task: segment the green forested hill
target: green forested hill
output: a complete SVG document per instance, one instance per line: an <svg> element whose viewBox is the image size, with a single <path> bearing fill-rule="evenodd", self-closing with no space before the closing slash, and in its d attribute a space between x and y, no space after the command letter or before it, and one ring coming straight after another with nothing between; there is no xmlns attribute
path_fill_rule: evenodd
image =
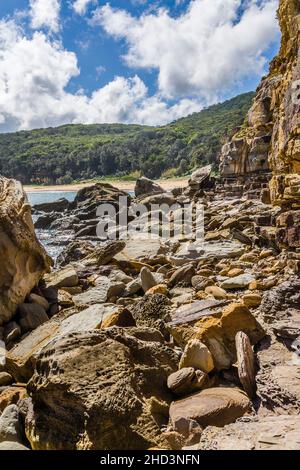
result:
<svg viewBox="0 0 300 470"><path fill-rule="evenodd" d="M78 180L112 175L121 177L138 171L151 178L167 175L181 175L197 166L212 162L217 168L217 159L221 146L237 127L242 125L255 93L250 92L236 97L221 104L215 105L165 126L157 127L115 124L71 125L5 134L0 134L0 173L6 176L17 178L24 183L66 183Z"/></svg>

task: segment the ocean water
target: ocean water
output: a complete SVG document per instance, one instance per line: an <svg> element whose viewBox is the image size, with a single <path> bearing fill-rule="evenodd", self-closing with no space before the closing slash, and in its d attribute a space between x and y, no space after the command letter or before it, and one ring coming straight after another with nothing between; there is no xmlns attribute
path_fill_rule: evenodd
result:
<svg viewBox="0 0 300 470"><path fill-rule="evenodd" d="M74 200L77 192L75 191L36 191L32 192L28 191L27 194L28 199L30 204L33 205L44 203L52 202L62 198L65 198L70 201L70 202Z"/></svg>

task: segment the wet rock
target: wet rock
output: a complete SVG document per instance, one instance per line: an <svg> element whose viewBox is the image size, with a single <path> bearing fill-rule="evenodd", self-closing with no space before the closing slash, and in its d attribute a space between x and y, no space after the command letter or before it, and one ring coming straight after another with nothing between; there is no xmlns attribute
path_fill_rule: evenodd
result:
<svg viewBox="0 0 300 470"><path fill-rule="evenodd" d="M56 201L38 204L33 206L33 208L37 211L39 211L48 213L55 212L62 212L66 209L68 208L69 202L66 198L61 198L57 200Z"/></svg>
<svg viewBox="0 0 300 470"><path fill-rule="evenodd" d="M43 350L38 359L36 371L28 387L32 397L32 406L26 417L26 435L33 449L125 449L147 449L151 447L169 448L162 435L160 425L168 419L162 414L169 398L167 387L167 378L176 368L176 361L173 351L158 343L146 342L135 338L128 332L119 328L70 335L59 339ZM150 407L150 397L160 403L160 407Z"/></svg>
<svg viewBox="0 0 300 470"><path fill-rule="evenodd" d="M219 387L204 390L185 398L179 400L172 403L170 407L170 418L174 429L177 430L178 424L183 419L191 419L196 421L201 427L212 426L224 426L235 421L246 413L250 408L250 403L248 398L244 392L236 388L227 388Z"/></svg>

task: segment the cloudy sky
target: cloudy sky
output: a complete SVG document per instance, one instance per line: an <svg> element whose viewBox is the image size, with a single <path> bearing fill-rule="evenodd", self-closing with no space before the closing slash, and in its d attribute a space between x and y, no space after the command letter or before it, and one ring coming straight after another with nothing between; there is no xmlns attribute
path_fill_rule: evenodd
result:
<svg viewBox="0 0 300 470"><path fill-rule="evenodd" d="M277 51L280 37L276 18L277 0L113 0L109 1L93 0L0 0L0 132L5 132L71 123L119 122L159 125L200 110L205 106L221 101L243 92L255 89L261 77L267 70L269 61Z"/></svg>

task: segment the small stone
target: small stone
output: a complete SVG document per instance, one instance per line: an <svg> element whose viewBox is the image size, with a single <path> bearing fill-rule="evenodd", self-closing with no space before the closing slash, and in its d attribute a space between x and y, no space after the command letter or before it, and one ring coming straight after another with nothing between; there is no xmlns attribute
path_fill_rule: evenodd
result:
<svg viewBox="0 0 300 470"><path fill-rule="evenodd" d="M33 330L45 322L49 320L49 318L46 313L44 308L39 305L34 303L32 304L28 304L25 303L18 306L19 310L20 319L19 322L22 332L24 333L28 331Z"/></svg>
<svg viewBox="0 0 300 470"><path fill-rule="evenodd" d="M66 308L74 305L74 301L73 300L72 295L67 292L63 290L59 290L58 293L58 299L59 305Z"/></svg>
<svg viewBox="0 0 300 470"><path fill-rule="evenodd" d="M166 285L164 284L158 284L147 291L147 295L161 294L166 295L168 294L168 289Z"/></svg>
<svg viewBox="0 0 300 470"><path fill-rule="evenodd" d="M31 303L35 303L43 307L45 310L46 312L49 308L49 303L46 299L46 298L41 296L34 293L31 293L28 298L28 301Z"/></svg>
<svg viewBox="0 0 300 470"><path fill-rule="evenodd" d="M12 376L9 373L5 372L0 372L0 386L7 386L12 384L13 380Z"/></svg>
<svg viewBox="0 0 300 470"><path fill-rule="evenodd" d="M244 332L240 331L236 335L235 339L237 354L238 373L239 377L244 389L248 396L252 399L255 395L256 390L255 373L255 360L253 350L248 336Z"/></svg>
<svg viewBox="0 0 300 470"><path fill-rule="evenodd" d="M195 369L191 367L187 367L179 370L175 372L168 377L167 385L170 390L175 394L179 396L187 395L198 390L202 389L204 385L207 380L207 374L199 370L195 372Z"/></svg>
<svg viewBox="0 0 300 470"><path fill-rule="evenodd" d="M195 274L195 269L193 265L192 264L188 264L183 266L179 268L174 272L169 280L169 283L168 283L170 287L176 286L187 287L191 286L191 281L193 277Z"/></svg>
<svg viewBox="0 0 300 470"><path fill-rule="evenodd" d="M150 289L158 284L154 276L150 270L146 267L143 267L141 270L140 274L141 282L142 287L145 293Z"/></svg>
<svg viewBox="0 0 300 470"><path fill-rule="evenodd" d="M214 364L212 356L207 346L197 339L191 339L187 344L184 351L179 364L179 368L181 369L185 367L193 367L207 373L211 372L214 368Z"/></svg>
<svg viewBox="0 0 300 470"><path fill-rule="evenodd" d="M243 303L249 308L255 308L259 307L262 301L262 297L260 294L252 293L254 294L249 293L251 294L245 294L242 298Z"/></svg>
<svg viewBox="0 0 300 470"><path fill-rule="evenodd" d="M192 277L191 282L192 285L197 292L204 289L209 286L214 285L214 281L211 279L198 275Z"/></svg>
<svg viewBox="0 0 300 470"><path fill-rule="evenodd" d="M255 280L254 276L250 274L243 274L236 277L225 279L221 284L221 288L225 289L226 290L237 289L241 289L248 288L251 282Z"/></svg>
<svg viewBox="0 0 300 470"><path fill-rule="evenodd" d="M223 289L219 287L214 285L215 286L210 286L206 287L205 292L207 294L213 295L215 299L226 299L227 297L227 292Z"/></svg>
<svg viewBox="0 0 300 470"><path fill-rule="evenodd" d="M13 342L21 337L21 329L19 325L14 321L10 321L12 322L7 323L4 328L4 339L6 344Z"/></svg>
<svg viewBox="0 0 300 470"><path fill-rule="evenodd" d="M228 277L236 277L244 273L243 269L237 268L232 268L234 269L230 269L227 274Z"/></svg>

